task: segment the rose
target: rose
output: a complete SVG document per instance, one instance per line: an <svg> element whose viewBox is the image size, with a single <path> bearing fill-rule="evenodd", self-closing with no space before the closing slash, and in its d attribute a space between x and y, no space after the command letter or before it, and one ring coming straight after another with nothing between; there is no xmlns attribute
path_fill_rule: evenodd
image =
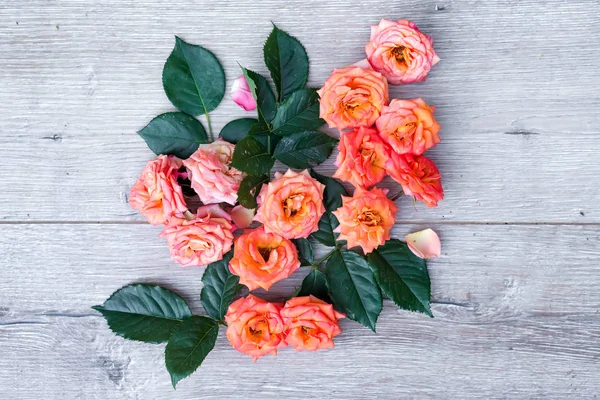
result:
<svg viewBox="0 0 600 400"><path fill-rule="evenodd" d="M291 241L275 233L266 233L263 226L252 230L247 230L235 240L234 253L229 265L230 272L240 277L240 283L246 286L252 291L260 287L267 291L275 283L288 277L299 268L300 264L296 247Z"/></svg>
<svg viewBox="0 0 600 400"><path fill-rule="evenodd" d="M444 194L441 182L441 174L433 161L421 155L417 156L408 154L401 155L393 152L391 157L386 164L388 174L396 181L401 184L405 194L414 196L418 200L423 200L427 207L436 207L439 200L443 200Z"/></svg>
<svg viewBox="0 0 600 400"><path fill-rule="evenodd" d="M241 77L235 79L231 89L231 94L232 100L246 111L250 111L256 109L257 105L255 100L250 90L250 88L243 74Z"/></svg>
<svg viewBox="0 0 600 400"><path fill-rule="evenodd" d="M187 210L182 191L180 186L177 182L177 176L178 170L181 166L181 160L173 156L160 155L154 160L148 162L142 173L136 182L131 188L129 200L132 208L137 209L151 224L156 225L166 223L175 215L180 215Z"/></svg>
<svg viewBox="0 0 600 400"><path fill-rule="evenodd" d="M284 328L283 321L280 315L282 304L276 303L270 303L251 294L245 298L241 298L232 303L229 307L224 319L227 324L226 335L231 345L240 352L251 356L255 362L258 358L268 354L276 355L278 348L285 347L287 344L284 339Z"/></svg>
<svg viewBox="0 0 600 400"><path fill-rule="evenodd" d="M375 187L370 190L356 189L352 197L342 196L343 206L332 212L341 224L333 231L340 233L338 240L347 240L348 249L359 245L365 253L369 253L390 239L390 231L395 222L395 215L398 209L391 200L386 197L388 189L380 189Z"/></svg>
<svg viewBox="0 0 600 400"><path fill-rule="evenodd" d="M229 165L235 148L235 145L219 139L212 143L200 145L197 151L191 155L188 159L183 162L188 172L188 177L191 182L191 186L198 195L203 204L207 204L225 202L234 205L237 200L237 191L241 182L246 175Z"/></svg>
<svg viewBox="0 0 600 400"><path fill-rule="evenodd" d="M369 127L373 125L380 114L383 106L388 103L388 86L384 77L379 73L370 69L364 69L357 66L351 66L345 68L335 69L318 92L320 96L320 117L324 119L330 127L335 127L340 130L364 126Z"/></svg>
<svg viewBox="0 0 600 400"><path fill-rule="evenodd" d="M341 136L338 146L339 152L335 164L338 168L333 176L340 179L351 183L356 187L370 187L381 181L386 176L385 165L389 157L389 150L386 144L382 140L375 129L365 128L361 127L353 131L348 132L344 132Z"/></svg>
<svg viewBox="0 0 600 400"><path fill-rule="evenodd" d="M199 207L196 215L191 220L173 218L159 235L166 238L172 259L185 267L192 266L204 266L222 259L225 253L230 252L233 242L233 226L230 222L230 216L217 205Z"/></svg>
<svg viewBox="0 0 600 400"><path fill-rule="evenodd" d="M304 297L295 297L287 301L280 313L283 319L286 335L286 342L299 351L315 351L319 349L334 348L333 338L341 333L338 320L345 317L345 315L335 311L332 305L325 302L313 296L306 296Z"/></svg>
<svg viewBox="0 0 600 400"><path fill-rule="evenodd" d="M412 21L402 20L395 22L383 19L379 24L371 27L371 34L370 41L366 46L367 59L373 68L384 75L390 84L395 85L424 81L431 68L441 60L433 49L433 42L430 37L420 32L416 25Z"/></svg>
<svg viewBox="0 0 600 400"><path fill-rule="evenodd" d="M440 139L438 134L440 127L433 115L434 108L429 106L421 98L410 100L392 100L389 105L384 107L381 116L377 119L376 124L380 137L395 151L400 154L410 153L419 155L439 143Z"/></svg>
<svg viewBox="0 0 600 400"><path fill-rule="evenodd" d="M305 238L318 229L318 223L325 210L323 203L323 194L325 186L312 178L307 170L297 173L289 169L285 174L275 173L275 179L267 185L263 185L257 200L259 207L254 219L264 224L265 232L274 232L288 239L297 238Z"/></svg>

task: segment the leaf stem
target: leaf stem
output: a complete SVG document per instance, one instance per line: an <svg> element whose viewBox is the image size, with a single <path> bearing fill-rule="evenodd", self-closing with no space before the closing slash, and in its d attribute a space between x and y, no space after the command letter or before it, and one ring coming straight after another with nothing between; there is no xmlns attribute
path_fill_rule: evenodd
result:
<svg viewBox="0 0 600 400"><path fill-rule="evenodd" d="M332 256L334 252L338 250L338 249L337 245L335 248L328 253L323 257L316 262L310 265L315 269L318 268L320 264Z"/></svg>
<svg viewBox="0 0 600 400"><path fill-rule="evenodd" d="M208 112L205 112L205 115L208 127L209 133L209 141L213 143L214 139L212 127L210 118Z"/></svg>

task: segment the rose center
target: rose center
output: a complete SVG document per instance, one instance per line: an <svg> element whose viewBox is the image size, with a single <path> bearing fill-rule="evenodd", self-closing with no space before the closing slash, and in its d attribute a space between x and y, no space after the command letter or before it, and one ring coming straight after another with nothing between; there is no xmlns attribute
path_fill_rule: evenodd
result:
<svg viewBox="0 0 600 400"><path fill-rule="evenodd" d="M398 140L404 140L406 135L412 133L413 133L416 128L417 124L414 122L410 122L400 127L396 130L395 135Z"/></svg>
<svg viewBox="0 0 600 400"><path fill-rule="evenodd" d="M269 247L265 248L263 247L259 247L258 250L261 255L263 258L264 262L268 262L270 255L270 254L273 249Z"/></svg>
<svg viewBox="0 0 600 400"><path fill-rule="evenodd" d="M296 194L298 195L293 195L284 200L282 204L284 212L287 217L295 216L300 210L302 206L302 202L304 198L304 196L300 194Z"/></svg>
<svg viewBox="0 0 600 400"><path fill-rule="evenodd" d="M382 217L381 216L378 212L371 210L365 210L367 211L363 211L363 212L359 218L360 222L361 222L366 225L371 226L375 226L380 225L382 221Z"/></svg>
<svg viewBox="0 0 600 400"><path fill-rule="evenodd" d="M392 57L393 56L396 60L398 62L402 63L407 63L406 52L406 48L403 46L398 46L391 50Z"/></svg>

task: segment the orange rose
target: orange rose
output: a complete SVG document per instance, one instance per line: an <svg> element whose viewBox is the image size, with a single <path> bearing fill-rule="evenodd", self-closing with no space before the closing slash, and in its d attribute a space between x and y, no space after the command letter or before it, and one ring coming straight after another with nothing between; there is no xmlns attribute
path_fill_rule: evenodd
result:
<svg viewBox="0 0 600 400"><path fill-rule="evenodd" d="M231 345L240 352L251 356L254 361L267 354L277 355L277 349L287 345L284 339L284 328L283 321L280 315L282 304L276 303L271 303L250 294L245 298L238 299L229 306L225 319L228 326L226 330L226 335Z"/></svg>
<svg viewBox="0 0 600 400"><path fill-rule="evenodd" d="M312 178L306 170L299 173L289 170L283 175L279 173L275 173L275 180L263 186L257 200L259 207L254 220L264 224L265 232L271 232L276 233L288 239L299 238L305 238L318 229L318 222L325 210L323 203L323 194L325 186Z"/></svg>
<svg viewBox="0 0 600 400"><path fill-rule="evenodd" d="M339 326L339 319L344 318L345 315L335 311L332 305L325 302L313 296L307 296L303 297L295 297L287 301L281 312L285 328L286 336L286 342L299 351L315 351L319 349L334 348L333 338L342 332Z"/></svg>
<svg viewBox="0 0 600 400"><path fill-rule="evenodd" d="M386 175L385 165L389 157L389 150L386 144L382 140L375 129L365 128L361 127L353 131L342 133L338 147L339 152L335 164L338 168L333 177L352 183L356 187L370 187L381 181Z"/></svg>
<svg viewBox="0 0 600 400"><path fill-rule="evenodd" d="M338 218L340 224L334 231L340 233L339 240L347 240L348 249L357 246L361 246L365 254L370 252L390 239L390 231L395 222L395 215L398 209L391 200L386 197L388 189L380 189L376 187L370 190L356 189L352 197L348 197L342 196L343 205L332 213Z"/></svg>
<svg viewBox="0 0 600 400"><path fill-rule="evenodd" d="M384 105L388 103L388 84L382 74L370 69L366 69L356 66L352 66L344 68L335 69L318 92L320 96L320 117L324 119L331 128L335 127L340 130L364 126L369 127L373 125L380 114Z"/></svg>
<svg viewBox="0 0 600 400"><path fill-rule="evenodd" d="M421 155L417 156L406 154L402 155L393 153L391 157L386 164L388 173L392 178L402 185L403 190L406 195L413 196L418 200L423 200L427 207L436 207L439 200L443 200L444 194L441 182L441 174L433 161Z"/></svg>
<svg viewBox="0 0 600 400"><path fill-rule="evenodd" d="M240 277L240 283L247 286L251 291L260 287L267 290L275 283L288 277L300 267L297 250L291 241L275 233L266 233L263 226L246 232L235 240L233 257L229 264L229 268L232 273Z"/></svg>
<svg viewBox="0 0 600 400"><path fill-rule="evenodd" d="M438 134L440 127L433 115L434 108L429 106L421 98L410 100L392 100L388 106L384 107L381 115L376 122L377 128L382 139L391 146L393 150L400 154L410 153L419 155L439 143L440 139Z"/></svg>

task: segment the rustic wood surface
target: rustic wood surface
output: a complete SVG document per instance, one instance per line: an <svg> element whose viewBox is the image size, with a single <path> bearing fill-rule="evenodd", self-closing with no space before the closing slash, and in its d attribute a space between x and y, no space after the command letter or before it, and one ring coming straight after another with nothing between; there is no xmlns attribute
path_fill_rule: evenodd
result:
<svg viewBox="0 0 600 400"><path fill-rule="evenodd" d="M231 1L3 0L0 4L0 355L0 397L8 399L305 398L365 399L434 398L446 399L595 398L600 395L600 188L600 20L596 0L393 1L247 0ZM279 357L265 357L256 363L232 350L222 336L200 370L173 390L164 366L163 347L126 341L111 334L102 317L89 308L131 281L160 283L181 293L199 314L200 269L182 269L170 260L163 239L128 206L127 192L152 154L135 132L157 114L173 109L162 90L161 69L173 46L175 34L211 49L221 59L228 77L228 89L239 72L236 62L265 73L260 50L273 22L302 40L311 59L310 85L319 87L332 69L362 59L370 25L382 18L410 18L433 37L441 60L425 83L391 89L393 97L422 97L435 106L443 141L429 153L442 170L447 198L434 211L401 199L395 237L431 225L442 237L443 255L430 263L434 319L396 309L387 300L376 333L345 319L335 350L310 354L284 349ZM228 120L247 115L227 98L211 117L217 132ZM278 298L291 292L305 271L278 285L265 297ZM318 169L329 174L334 168L330 160ZM397 191L392 181L384 185Z"/></svg>

